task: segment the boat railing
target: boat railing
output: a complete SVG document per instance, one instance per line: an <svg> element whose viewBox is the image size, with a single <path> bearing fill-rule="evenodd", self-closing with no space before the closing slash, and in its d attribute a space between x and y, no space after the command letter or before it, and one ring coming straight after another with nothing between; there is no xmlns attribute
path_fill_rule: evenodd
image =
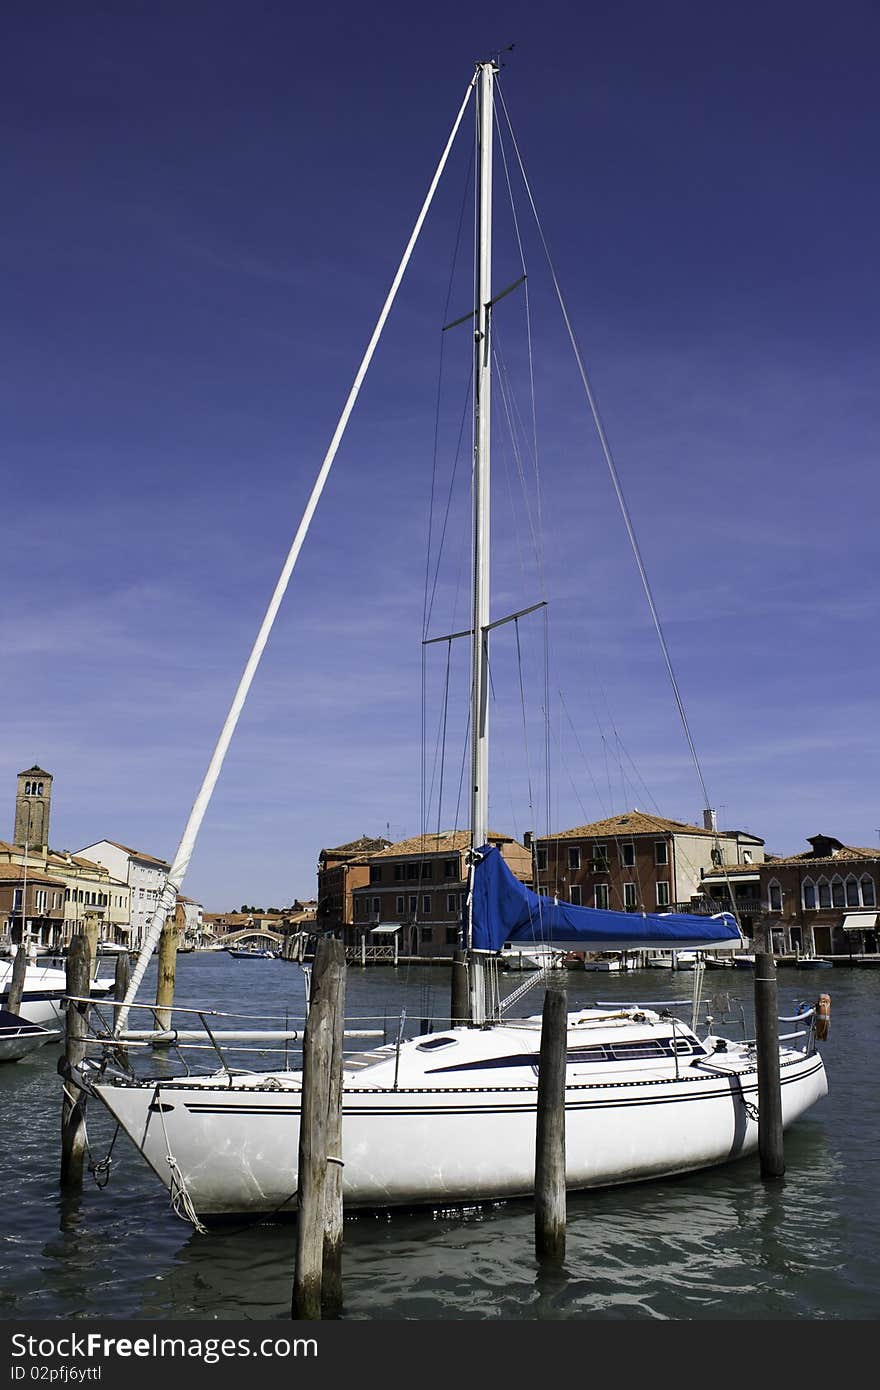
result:
<svg viewBox="0 0 880 1390"><path fill-rule="evenodd" d="M232 1063L253 1054L265 1059L268 1054L282 1057L282 1069L288 1069L301 1048L307 1018L289 1014L250 1014L205 1008L132 1003L129 1007L152 1019L152 1026L130 1027L115 1033L109 1012L123 1007L120 1001L72 996L65 996L67 1002L90 1004L90 1030L85 1042L87 1051L100 1053L134 1075L133 1059L157 1049L173 1053L187 1075L192 1074L188 1059L195 1054L214 1054L229 1075L249 1069ZM344 1040L388 1042L388 1015L372 1016L347 1019L343 1032Z"/></svg>

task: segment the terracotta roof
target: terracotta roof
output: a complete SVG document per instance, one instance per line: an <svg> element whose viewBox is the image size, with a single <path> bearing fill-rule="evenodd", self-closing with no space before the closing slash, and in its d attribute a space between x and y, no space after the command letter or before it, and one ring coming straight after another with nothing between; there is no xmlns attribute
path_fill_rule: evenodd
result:
<svg viewBox="0 0 880 1390"><path fill-rule="evenodd" d="M838 866L849 861L880 861L880 848L864 848L845 846L833 856L818 858L807 852L796 855L776 858L771 861L774 867L778 865L797 865L807 867L822 865Z"/></svg>
<svg viewBox="0 0 880 1390"><path fill-rule="evenodd" d="M69 862L77 867L100 872L107 875L108 871L105 866L100 865L95 861L90 860L78 855L69 854L65 851L58 851L48 850L47 855L47 862L52 861L63 868Z"/></svg>
<svg viewBox="0 0 880 1390"><path fill-rule="evenodd" d="M537 837L537 842L543 845L553 841L574 838L606 836L613 837L624 837L655 833L680 833L705 836L712 838L731 834L721 830L715 831L649 814L634 810L560 832L554 835Z"/></svg>
<svg viewBox="0 0 880 1390"><path fill-rule="evenodd" d="M355 841L335 847L327 847L321 850L320 854L349 855L364 853L372 853L379 849L387 847L391 842L381 837L371 837L364 835Z"/></svg>
<svg viewBox="0 0 880 1390"><path fill-rule="evenodd" d="M44 870L36 868L32 870L29 865L27 873L27 884L37 882L59 887L65 887L64 881L51 876ZM3 865L0 868L0 880L21 883L23 878L23 866Z"/></svg>
<svg viewBox="0 0 880 1390"><path fill-rule="evenodd" d="M143 861L154 864L167 870L170 869L170 864L166 861L156 857L132 848L122 843L113 841L108 839L106 842L136 858Z"/></svg>
<svg viewBox="0 0 880 1390"><path fill-rule="evenodd" d="M741 864L722 864L705 871L702 875L702 879L733 877L737 875L758 874L759 870L767 865L763 862Z"/></svg>
<svg viewBox="0 0 880 1390"><path fill-rule="evenodd" d="M454 830L420 835L397 842L386 849L370 856L370 860L416 855L459 852L469 849L471 844L471 832ZM511 836L489 831L486 839L493 843L516 843Z"/></svg>

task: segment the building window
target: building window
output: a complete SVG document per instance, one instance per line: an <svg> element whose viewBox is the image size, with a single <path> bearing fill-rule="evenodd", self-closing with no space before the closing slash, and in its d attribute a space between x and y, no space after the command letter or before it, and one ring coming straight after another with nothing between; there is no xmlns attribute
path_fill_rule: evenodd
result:
<svg viewBox="0 0 880 1390"><path fill-rule="evenodd" d="M398 895L395 900L395 910L398 915L402 915L405 908L405 901L403 895Z"/></svg>
<svg viewBox="0 0 880 1390"><path fill-rule="evenodd" d="M455 859L448 859L443 861L443 877L453 879L458 876L458 861Z"/></svg>
<svg viewBox="0 0 880 1390"><path fill-rule="evenodd" d="M409 895L409 911L410 915L414 916L417 914L418 900L417 895Z"/></svg>
<svg viewBox="0 0 880 1390"><path fill-rule="evenodd" d="M859 895L859 886L854 874L847 877L845 884L846 907L858 907L860 902Z"/></svg>
<svg viewBox="0 0 880 1390"><path fill-rule="evenodd" d="M422 896L422 912L425 914L430 914L431 910L432 898L430 894L427 894Z"/></svg>
<svg viewBox="0 0 880 1390"><path fill-rule="evenodd" d="M753 858L751 850L743 850L742 862L746 864L750 864Z"/></svg>
<svg viewBox="0 0 880 1390"><path fill-rule="evenodd" d="M821 878L818 883L818 899L820 908L830 908L832 904L831 899L831 889L827 879Z"/></svg>
<svg viewBox="0 0 880 1390"><path fill-rule="evenodd" d="M864 875L861 880L861 885L862 904L867 907L872 907L876 906L875 884L872 878L868 875Z"/></svg>
<svg viewBox="0 0 880 1390"><path fill-rule="evenodd" d="M596 908L607 909L609 905L609 889L607 884L597 884L594 890L594 902Z"/></svg>
<svg viewBox="0 0 880 1390"><path fill-rule="evenodd" d="M458 901L458 895L454 894L447 894L446 907L447 912L455 913L457 911Z"/></svg>
<svg viewBox="0 0 880 1390"><path fill-rule="evenodd" d="M570 870L579 870L581 865L581 853L579 847L569 847L568 852L568 866Z"/></svg>
<svg viewBox="0 0 880 1390"><path fill-rule="evenodd" d="M775 880L770 882L768 895L769 899L769 911L782 912L782 890L780 884Z"/></svg>
<svg viewBox="0 0 880 1390"><path fill-rule="evenodd" d="M408 863L406 866L406 876L408 880L416 880L419 876L419 865L416 863Z"/></svg>
<svg viewBox="0 0 880 1390"><path fill-rule="evenodd" d="M592 856L592 868L594 872L607 872L609 867L608 853L606 844L602 843L593 845Z"/></svg>
<svg viewBox="0 0 880 1390"><path fill-rule="evenodd" d="M372 911L378 916L381 911L381 897L373 897L372 902Z"/></svg>
<svg viewBox="0 0 880 1390"><path fill-rule="evenodd" d="M635 847L633 843L626 843L622 845L622 862L625 867L633 867L635 863Z"/></svg>
<svg viewBox="0 0 880 1390"><path fill-rule="evenodd" d="M535 852L536 868L538 873L546 872L547 868L547 851L546 847L538 847Z"/></svg>
<svg viewBox="0 0 880 1390"><path fill-rule="evenodd" d="M656 900L657 906L664 907L669 905L670 899L670 886L668 881L657 881L656 886ZM664 842L664 851L666 847Z"/></svg>
<svg viewBox="0 0 880 1390"><path fill-rule="evenodd" d="M625 882L623 886L624 894L624 905L626 909L631 909L637 907L637 891L635 882Z"/></svg>
<svg viewBox="0 0 880 1390"><path fill-rule="evenodd" d="M802 900L804 909L813 911L816 907L816 888L812 880L807 879L803 881L802 890Z"/></svg>
<svg viewBox="0 0 880 1390"><path fill-rule="evenodd" d="M369 869L369 880L370 884L380 883L382 880L382 871L381 866L375 865L371 865Z"/></svg>
<svg viewBox="0 0 880 1390"><path fill-rule="evenodd" d="M580 885L571 885L569 891L569 899L572 905L580 906L582 901Z"/></svg>
<svg viewBox="0 0 880 1390"><path fill-rule="evenodd" d="M22 901L22 888L15 888L13 891L13 898L12 909L13 913L21 909Z"/></svg>
<svg viewBox="0 0 880 1390"><path fill-rule="evenodd" d="M655 865L664 865L668 864L668 845L666 841L655 842Z"/></svg>
<svg viewBox="0 0 880 1390"><path fill-rule="evenodd" d="M843 908L845 905L844 886L842 881L839 876L835 876L832 880L831 886L832 906L836 908Z"/></svg>

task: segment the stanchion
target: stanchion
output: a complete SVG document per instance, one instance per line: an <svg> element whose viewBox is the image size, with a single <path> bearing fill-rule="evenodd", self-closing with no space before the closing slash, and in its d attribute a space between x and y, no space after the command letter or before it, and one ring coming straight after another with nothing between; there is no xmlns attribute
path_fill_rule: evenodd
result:
<svg viewBox="0 0 880 1390"><path fill-rule="evenodd" d="M535 1182L535 1249L537 1258L543 1262L562 1263L565 1256L566 1230L565 1141L565 1088L567 1033L566 991L554 988L547 990L543 1006L537 1101Z"/></svg>

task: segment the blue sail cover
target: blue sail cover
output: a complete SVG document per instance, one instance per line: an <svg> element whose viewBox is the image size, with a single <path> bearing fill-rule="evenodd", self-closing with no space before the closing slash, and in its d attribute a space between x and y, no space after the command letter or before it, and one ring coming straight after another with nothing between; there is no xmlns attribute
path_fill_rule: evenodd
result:
<svg viewBox="0 0 880 1390"><path fill-rule="evenodd" d="M643 914L581 907L536 894L514 876L496 846L485 845L477 852L482 856L474 869L472 948L498 952L506 942L533 944L537 942L563 944L593 950L621 950L629 948L669 949L707 946L740 948L744 942L733 915L725 912L710 917L693 914Z"/></svg>

